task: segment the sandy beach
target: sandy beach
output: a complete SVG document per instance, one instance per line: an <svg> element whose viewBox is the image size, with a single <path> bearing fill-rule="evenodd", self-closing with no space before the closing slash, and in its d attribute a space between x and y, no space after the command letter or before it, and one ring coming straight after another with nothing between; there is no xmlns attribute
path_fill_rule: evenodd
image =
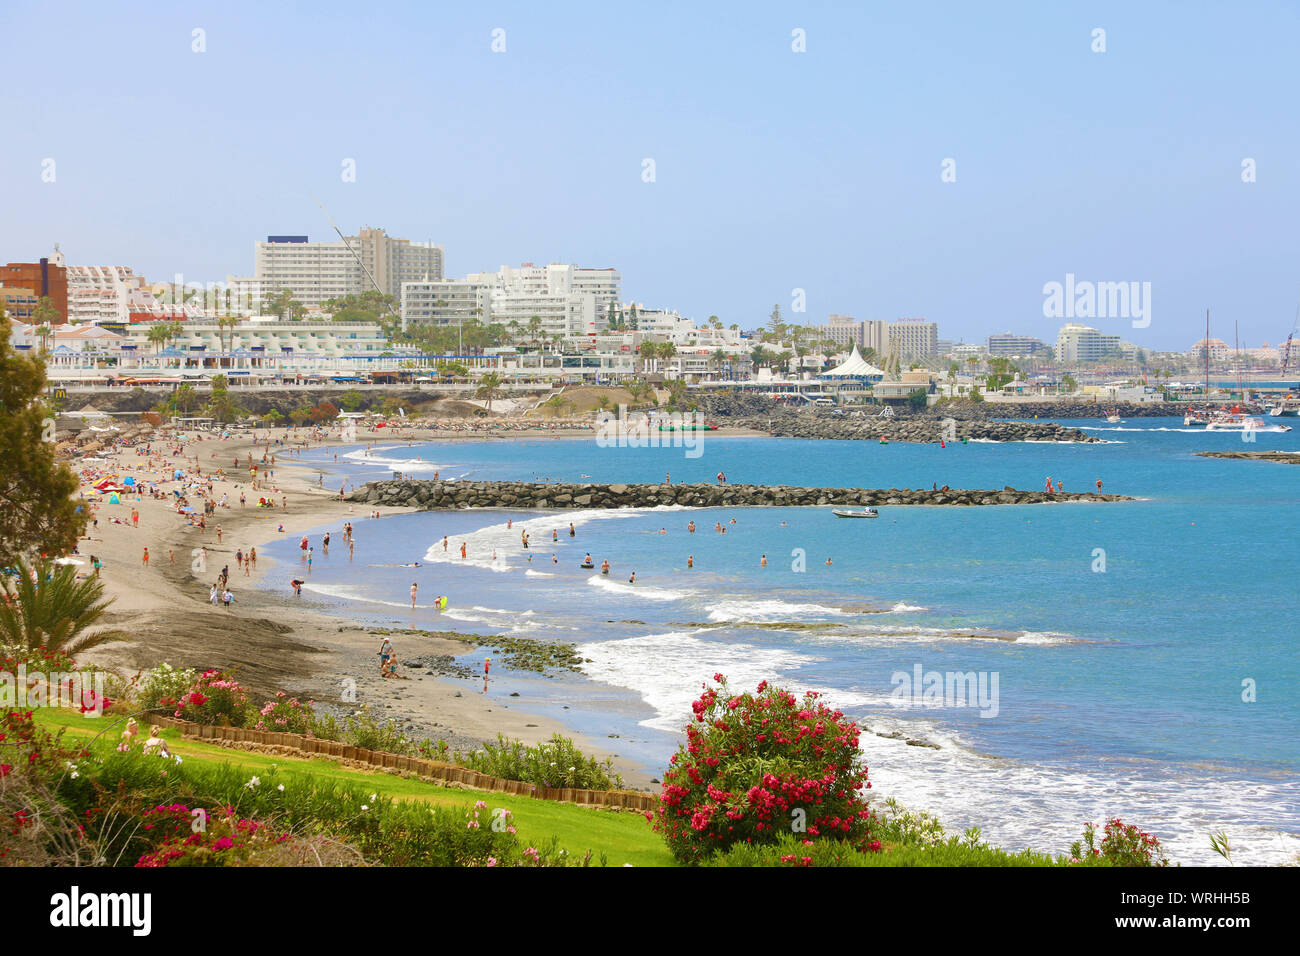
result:
<svg viewBox="0 0 1300 956"><path fill-rule="evenodd" d="M440 676L402 667L411 679L383 679L376 654L384 635L315 610L308 600L295 597L289 582L294 574L259 554L255 569L238 566L235 555L333 523L332 547L347 549L341 525L353 522L356 556L374 555L383 542L368 532L370 509L339 500L339 488L320 489L315 472L294 464L293 449L373 442L591 436L590 430L540 428L489 434L417 427L344 436L338 427L316 437L309 430L259 429L225 438L206 432L185 433L186 441L161 430L140 445L98 450L91 459L73 461L98 523L79 544L81 570L91 574L90 555L100 558L106 595L115 600L107 623L132 635L131 641L102 646L82 657L128 676L165 661L177 667L234 669L238 680L262 696L281 690L346 712L363 703L377 715L396 720L411 737L445 741L463 750L502 734L534 744L562 731L590 753L611 758L629 786L650 787L651 773L596 743L576 736L555 721L526 713L527 700L482 693L482 680ZM450 636L393 635L399 660L468 653L475 646ZM220 503L203 528L179 511L173 491L202 482L210 500ZM94 483L111 474L135 477L139 491L120 494L119 505L94 492ZM225 566L234 600L230 607L211 605L208 594ZM341 700L346 683L355 682L356 704ZM250 479L250 454L261 475L257 490ZM191 492L187 500L202 513L202 500ZM283 577L283 587L252 586ZM378 508L380 515L401 513L402 509ZM274 506L255 507L261 496Z"/></svg>

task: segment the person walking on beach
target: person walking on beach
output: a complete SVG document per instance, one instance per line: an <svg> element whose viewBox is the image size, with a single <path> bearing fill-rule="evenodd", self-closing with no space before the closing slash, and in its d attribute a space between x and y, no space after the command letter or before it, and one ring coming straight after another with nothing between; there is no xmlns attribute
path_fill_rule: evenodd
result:
<svg viewBox="0 0 1300 956"><path fill-rule="evenodd" d="M444 553L448 551L448 537L444 535L443 543L443 547Z"/></svg>
<svg viewBox="0 0 1300 956"><path fill-rule="evenodd" d="M143 565L147 570L149 563L149 553L147 545L143 550L143 554L142 561Z"/></svg>
<svg viewBox="0 0 1300 956"><path fill-rule="evenodd" d="M411 606L413 610L416 606L418 584L414 581L411 585L410 590Z"/></svg>
<svg viewBox="0 0 1300 956"><path fill-rule="evenodd" d="M463 541L460 548L460 552L463 561L467 556L467 543Z"/></svg>
<svg viewBox="0 0 1300 956"><path fill-rule="evenodd" d="M256 551L255 547L251 547L249 551L247 563L255 567L256 563Z"/></svg>
<svg viewBox="0 0 1300 956"><path fill-rule="evenodd" d="M174 565L174 550L169 549L168 557L169 565Z"/></svg>
<svg viewBox="0 0 1300 956"><path fill-rule="evenodd" d="M222 527L219 523L215 529L217 538L219 544L222 543L223 535Z"/></svg>
<svg viewBox="0 0 1300 956"><path fill-rule="evenodd" d="M489 679L491 662L490 657L486 657L484 664L484 684L482 693L486 694Z"/></svg>
<svg viewBox="0 0 1300 956"><path fill-rule="evenodd" d="M243 553L242 549L237 549L236 554L237 571L242 570L243 564Z"/></svg>
<svg viewBox="0 0 1300 956"><path fill-rule="evenodd" d="M389 638L385 637L378 652L381 660L381 674L383 672L393 654L393 646Z"/></svg>
<svg viewBox="0 0 1300 956"><path fill-rule="evenodd" d="M353 557L355 542L353 538L349 538L349 560L351 561Z"/></svg>

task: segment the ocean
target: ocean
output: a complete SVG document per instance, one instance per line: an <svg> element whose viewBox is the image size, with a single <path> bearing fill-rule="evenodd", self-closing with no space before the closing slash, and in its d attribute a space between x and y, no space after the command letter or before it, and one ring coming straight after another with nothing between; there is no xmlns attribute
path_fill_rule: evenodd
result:
<svg viewBox="0 0 1300 956"><path fill-rule="evenodd" d="M1175 862L1218 864L1208 834L1226 830L1237 863L1280 863L1300 854L1300 655L1296 651L1300 564L1300 466L1195 457L1200 450L1300 450L1300 430L1243 437L1185 429L1180 419L1136 419L1117 424L1070 420L1107 443L962 443L922 445L703 436L699 458L680 448L599 448L594 438L372 444L309 452L285 462L320 467L327 488L390 477L394 470L420 477L613 482L712 481L720 470L734 483L875 487L1042 488L1048 475L1069 490L1103 490L1141 499L1127 503L980 507L880 507L877 520L837 520L828 508L522 512L499 509L365 519L357 506L357 553L351 564L338 534L328 557L318 547L304 597L353 618L394 626L507 634L580 643L585 675L550 679L494 670L493 694L520 691L518 707L554 718L658 774L675 748L701 683L720 671L736 689L767 680L796 690L813 689L871 730L861 738L876 796L937 814L952 833L977 824L992 844L1063 852L1088 822L1119 816L1160 836ZM265 549L287 568L299 562L296 538ZM586 553L613 566L609 577L577 567ZM411 582L419 582L419 608L408 607ZM521 526L530 530L532 547L520 548ZM442 593L450 598L446 612L432 606Z"/></svg>

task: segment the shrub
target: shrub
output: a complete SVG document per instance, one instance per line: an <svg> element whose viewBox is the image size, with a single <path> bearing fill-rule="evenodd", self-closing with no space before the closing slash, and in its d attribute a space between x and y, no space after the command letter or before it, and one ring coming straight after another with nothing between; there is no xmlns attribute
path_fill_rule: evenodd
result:
<svg viewBox="0 0 1300 956"><path fill-rule="evenodd" d="M1095 824L1090 822L1085 825L1083 842L1076 841L1071 847L1072 862L1098 862L1115 866L1148 867L1166 867L1169 862L1160 845L1158 838L1132 825L1126 825L1118 817L1106 823L1100 846L1096 842L1097 829Z"/></svg>
<svg viewBox="0 0 1300 956"><path fill-rule="evenodd" d="M725 677L713 675L722 692L707 687L693 705L694 721L686 727L687 740L670 759L657 813L647 813L677 859L693 862L734 844L773 842L783 832L803 833L809 839L836 838L864 847L870 843L870 814L859 791L870 786L858 746L858 725L821 703L816 692L806 693L802 702L789 692L760 683L755 694L727 695Z"/></svg>
<svg viewBox="0 0 1300 956"><path fill-rule="evenodd" d="M482 749L455 755L456 763L479 772L510 780L523 781L539 786L605 790L622 788L622 777L612 771L612 759L600 761L581 752L569 738L555 733L549 742L533 746L498 735L497 744L485 743Z"/></svg>
<svg viewBox="0 0 1300 956"><path fill-rule="evenodd" d="M198 723L239 727L245 726L254 714L249 706L247 693L243 687L235 681L231 673L208 670L180 698L174 716Z"/></svg>
<svg viewBox="0 0 1300 956"><path fill-rule="evenodd" d="M162 708L175 709L186 692L196 684L199 674L193 669L177 669L165 662L141 674L136 684L135 696L142 710L153 710Z"/></svg>
<svg viewBox="0 0 1300 956"><path fill-rule="evenodd" d="M287 733L306 734L310 731L312 714L310 701L304 705L295 697L288 697L284 691L278 691L275 700L266 702L259 711L253 726L255 730Z"/></svg>

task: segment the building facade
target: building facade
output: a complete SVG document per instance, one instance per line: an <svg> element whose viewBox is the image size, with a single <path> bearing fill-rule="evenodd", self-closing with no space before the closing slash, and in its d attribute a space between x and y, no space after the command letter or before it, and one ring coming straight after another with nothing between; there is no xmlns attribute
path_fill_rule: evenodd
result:
<svg viewBox="0 0 1300 956"><path fill-rule="evenodd" d="M330 299L376 290L400 300L403 282L442 279L444 254L442 246L389 237L384 230L367 227L345 241L313 242L305 235L268 236L266 241L255 243L255 272L253 277L230 277L228 284L246 294L257 305L277 292L288 290L310 310L319 310L324 302Z"/></svg>
<svg viewBox="0 0 1300 956"><path fill-rule="evenodd" d="M33 263L12 262L0 267L0 287L11 290L24 290L38 299L49 297L59 314L55 324L61 324L68 321L68 284L66 267L61 263L61 256L56 242L54 256L44 257Z"/></svg>
<svg viewBox="0 0 1300 956"><path fill-rule="evenodd" d="M988 336L986 342L988 355L995 357L1002 356L1030 356L1042 353L1052 353L1052 348L1037 338L1007 332Z"/></svg>
<svg viewBox="0 0 1300 956"><path fill-rule="evenodd" d="M904 318L888 325L888 339L890 351L901 359L926 360L935 358L938 354L938 344L937 323L918 318Z"/></svg>
<svg viewBox="0 0 1300 956"><path fill-rule="evenodd" d="M1081 363L1100 362L1104 357L1120 351L1121 337L1101 332L1093 328L1076 323L1068 323L1059 330L1056 348L1056 360L1065 363Z"/></svg>

